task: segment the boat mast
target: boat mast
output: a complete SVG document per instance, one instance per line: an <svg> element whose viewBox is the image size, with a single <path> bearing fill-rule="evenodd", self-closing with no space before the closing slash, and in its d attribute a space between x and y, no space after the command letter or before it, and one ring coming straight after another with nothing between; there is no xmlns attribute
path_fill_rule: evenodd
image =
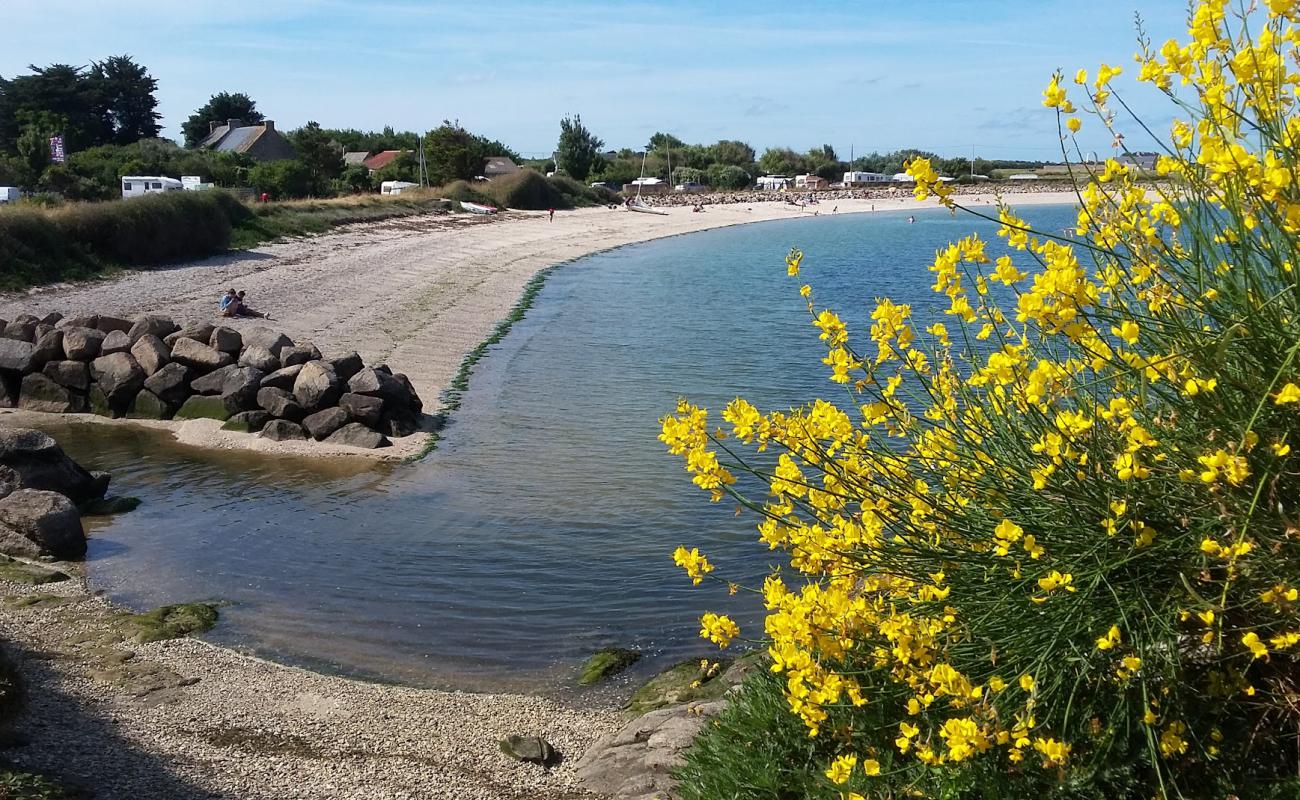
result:
<svg viewBox="0 0 1300 800"><path fill-rule="evenodd" d="M637 183L638 188L637 195L637 200L640 201L641 197L641 192L645 175L645 164L648 147L647 151L643 151L643 161L642 161L640 178Z"/></svg>

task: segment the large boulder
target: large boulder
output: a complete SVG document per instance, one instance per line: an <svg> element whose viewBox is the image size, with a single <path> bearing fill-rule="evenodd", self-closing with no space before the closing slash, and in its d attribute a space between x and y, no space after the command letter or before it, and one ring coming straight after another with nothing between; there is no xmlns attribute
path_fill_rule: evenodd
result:
<svg viewBox="0 0 1300 800"><path fill-rule="evenodd" d="M267 412L259 410L241 412L234 415L222 425L222 429L246 433L257 433L274 418Z"/></svg>
<svg viewBox="0 0 1300 800"><path fill-rule="evenodd" d="M16 373L0 372L0 408L12 408L16 406L19 397L20 381Z"/></svg>
<svg viewBox="0 0 1300 800"><path fill-rule="evenodd" d="M32 373L25 376L22 381L17 407L27 410L50 413L73 413L85 410L84 396L74 393L42 373Z"/></svg>
<svg viewBox="0 0 1300 800"><path fill-rule="evenodd" d="M349 392L370 396L382 397L390 407L405 408L409 406L410 395L404 384L390 373L374 368L366 368L360 369L348 382Z"/></svg>
<svg viewBox="0 0 1300 800"><path fill-rule="evenodd" d="M134 340L130 352L147 376L152 375L170 362L170 350L159 337L151 333L145 333Z"/></svg>
<svg viewBox="0 0 1300 800"><path fill-rule="evenodd" d="M144 387L156 395L165 402L171 405L178 406L182 404L191 393L189 386L194 372L182 364L172 362L164 366L144 381Z"/></svg>
<svg viewBox="0 0 1300 800"><path fill-rule="evenodd" d="M92 376L99 387L104 393L110 407L124 410L144 384L146 376L136 361L129 353L119 352L95 358L91 366Z"/></svg>
<svg viewBox="0 0 1300 800"><path fill-rule="evenodd" d="M78 504L102 497L107 489L106 479L85 469L69 458L54 439L41 431L22 428L0 427L0 464L11 469L19 475L23 487L58 492L68 497Z"/></svg>
<svg viewBox="0 0 1300 800"><path fill-rule="evenodd" d="M343 383L329 366L325 362L317 360L304 364L294 383L293 394L298 403L309 412L311 412L335 405L343 390Z"/></svg>
<svg viewBox="0 0 1300 800"><path fill-rule="evenodd" d="M101 356L116 353L125 353L130 351L132 342L128 334L122 331L115 330L107 333L101 344L100 351Z"/></svg>
<svg viewBox="0 0 1300 800"><path fill-rule="evenodd" d="M156 395L147 389L141 389L134 398L125 416L131 419L149 419L162 420L169 419L175 414L175 408L163 401Z"/></svg>
<svg viewBox="0 0 1300 800"><path fill-rule="evenodd" d="M269 374L262 380L262 388L275 388L282 389L286 391L292 391L293 387L298 375L301 372L303 365L299 364L289 367L279 369Z"/></svg>
<svg viewBox="0 0 1300 800"><path fill-rule="evenodd" d="M37 319L28 315L24 315L6 324L0 334L3 338L30 343L34 341L36 328L39 323Z"/></svg>
<svg viewBox="0 0 1300 800"><path fill-rule="evenodd" d="M152 336L160 341L170 334L179 330L179 326L169 317L161 315L148 314L137 317L134 321L128 333L133 344L146 336Z"/></svg>
<svg viewBox="0 0 1300 800"><path fill-rule="evenodd" d="M106 334L94 328L78 326L62 327L64 356L69 360L88 361L100 355L101 346Z"/></svg>
<svg viewBox="0 0 1300 800"><path fill-rule="evenodd" d="M63 347L63 331L51 329L37 337L34 345L31 363L31 369L40 369L49 362L63 359L64 354Z"/></svg>
<svg viewBox="0 0 1300 800"><path fill-rule="evenodd" d="M0 550L12 555L31 556L50 556L62 560L72 560L84 557L86 550L86 540L79 513L68 497L53 491L24 488L0 499Z"/></svg>
<svg viewBox="0 0 1300 800"><path fill-rule="evenodd" d="M239 357L238 364L260 370L265 373L277 372L280 368L280 361L271 351L261 345L248 345Z"/></svg>
<svg viewBox="0 0 1300 800"><path fill-rule="evenodd" d="M671 775L685 760L685 753L709 719L721 711L727 704L723 699L662 709L634 719L615 732L596 741L574 765L575 775L581 787L594 794L619 797L666 797L672 794L677 782Z"/></svg>
<svg viewBox="0 0 1300 800"><path fill-rule="evenodd" d="M239 368L232 363L207 374L194 378L191 382L191 388L195 393L203 395L217 395L221 394L226 378Z"/></svg>
<svg viewBox="0 0 1300 800"><path fill-rule="evenodd" d="M283 389L275 387L263 387L256 393L256 401L258 406L275 417L300 422L306 415L306 411L301 405L297 403L293 395Z"/></svg>
<svg viewBox="0 0 1300 800"><path fill-rule="evenodd" d="M286 367L307 363L312 360L315 348L309 345L286 347L282 349L280 354L281 364ZM319 359L319 354L314 357Z"/></svg>
<svg viewBox="0 0 1300 800"><path fill-rule="evenodd" d="M213 349L233 355L238 356L243 346L241 334L235 329L223 326L219 326L213 329L210 339L209 344Z"/></svg>
<svg viewBox="0 0 1300 800"><path fill-rule="evenodd" d="M116 331L126 334L130 331L133 325L131 321L118 317L103 315L98 315L96 322L97 329L107 334Z"/></svg>
<svg viewBox="0 0 1300 800"><path fill-rule="evenodd" d="M56 325L62 329L66 329L76 327L82 327L90 329L97 329L98 315L80 315L82 316L66 317L61 317Z"/></svg>
<svg viewBox="0 0 1300 800"><path fill-rule="evenodd" d="M186 337L181 337L176 340L172 346L172 360L186 365L200 372L205 373L234 363L234 359L230 354L219 351L205 344Z"/></svg>
<svg viewBox="0 0 1300 800"><path fill-rule="evenodd" d="M40 324L47 325L53 327L58 325L63 318L63 315L59 312L55 311L49 313L40 319Z"/></svg>
<svg viewBox="0 0 1300 800"><path fill-rule="evenodd" d="M349 392L341 395L338 402L338 407L346 410L353 419L373 429L379 425L383 412L383 399Z"/></svg>
<svg viewBox="0 0 1300 800"><path fill-rule="evenodd" d="M267 327L259 326L244 330L242 336L245 346L251 347L255 346L266 349L279 359L283 348L294 346L294 342L288 337Z"/></svg>
<svg viewBox="0 0 1300 800"><path fill-rule="evenodd" d="M423 411L423 404L416 391L412 383L404 373L393 373L392 378L402 384L406 391L408 408L417 414Z"/></svg>
<svg viewBox="0 0 1300 800"><path fill-rule="evenodd" d="M260 389L260 383L265 374L261 371L250 367L234 367L224 380L220 395L223 403L232 415L244 411L257 410L257 396Z"/></svg>
<svg viewBox="0 0 1300 800"><path fill-rule="evenodd" d="M307 435L303 428L300 424L284 419L274 419L267 423L260 432L260 436L276 441L307 440Z"/></svg>
<svg viewBox="0 0 1300 800"><path fill-rule="evenodd" d="M45 376L64 387L85 393L90 387L90 366L84 362L67 360L59 360L46 363L42 371Z"/></svg>
<svg viewBox="0 0 1300 800"><path fill-rule="evenodd" d="M395 438L399 438L411 435L420 430L421 422L419 415L407 409L399 408L387 410L382 417L377 430Z"/></svg>
<svg viewBox="0 0 1300 800"><path fill-rule="evenodd" d="M330 407L319 411L304 418L302 425L312 437L318 441L323 440L347 424L350 420L348 412L338 407Z"/></svg>
<svg viewBox="0 0 1300 800"><path fill-rule="evenodd" d="M33 356L35 348L32 342L9 338L0 338L0 369L4 369L24 373L29 372L32 366Z"/></svg>
<svg viewBox="0 0 1300 800"><path fill-rule="evenodd" d="M359 354L354 351L342 356L329 360L329 363L341 380L347 381L364 367L364 362Z"/></svg>
<svg viewBox="0 0 1300 800"><path fill-rule="evenodd" d="M188 398L175 413L175 419L214 419L225 422L231 415L220 396L209 396L195 395Z"/></svg>
<svg viewBox="0 0 1300 800"><path fill-rule="evenodd" d="M390 440L383 435L359 423L354 422L344 425L325 439L326 443L369 449L391 446Z"/></svg>

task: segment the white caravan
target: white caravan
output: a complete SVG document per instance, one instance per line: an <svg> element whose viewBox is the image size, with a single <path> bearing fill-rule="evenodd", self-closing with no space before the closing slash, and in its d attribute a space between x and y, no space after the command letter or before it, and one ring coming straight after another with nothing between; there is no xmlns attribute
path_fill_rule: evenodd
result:
<svg viewBox="0 0 1300 800"><path fill-rule="evenodd" d="M122 181L122 195L123 199L151 194L158 194L173 191L180 191L184 188L182 182L171 178L155 176L123 176Z"/></svg>

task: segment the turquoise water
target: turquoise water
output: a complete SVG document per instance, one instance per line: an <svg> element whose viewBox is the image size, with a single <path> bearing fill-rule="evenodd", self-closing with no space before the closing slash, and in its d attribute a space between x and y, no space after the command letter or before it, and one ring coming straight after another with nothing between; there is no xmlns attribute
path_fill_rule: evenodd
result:
<svg viewBox="0 0 1300 800"><path fill-rule="evenodd" d="M992 237L993 226L926 210L911 224L898 214L807 218L737 227L633 246L576 261L554 271L527 317L482 361L438 451L421 463L400 467L367 468L191 450L156 436L81 426L63 437L77 457L114 473L116 490L144 498L142 508L93 530L88 567L93 584L133 607L209 598L230 602L211 639L289 661L371 678L466 688L557 692L592 650L613 644L645 650L641 672L714 650L696 638L698 613L726 609L755 631L762 611L753 595L729 598L719 586L694 587L671 563L670 552L680 543L702 547L729 579L760 577L775 556L756 542L753 517L737 517L729 504L711 505L657 440L658 420L684 394L715 409L740 394L764 407L784 407L842 391L823 376L822 348L782 259L792 244L806 250L805 277L851 324L864 332L874 296L912 303L919 321L941 313L927 268L935 249L976 229ZM1067 207L1030 209L1030 220L1051 230L1065 228L1074 216Z"/></svg>

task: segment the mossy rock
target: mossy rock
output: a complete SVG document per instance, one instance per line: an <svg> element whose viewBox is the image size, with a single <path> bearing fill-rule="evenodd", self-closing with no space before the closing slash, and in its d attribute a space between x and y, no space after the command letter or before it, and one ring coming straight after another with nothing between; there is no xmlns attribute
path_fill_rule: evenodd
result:
<svg viewBox="0 0 1300 800"><path fill-rule="evenodd" d="M62 572L16 560L0 555L0 580L21 584L36 586L60 582L70 579L68 575Z"/></svg>
<svg viewBox="0 0 1300 800"><path fill-rule="evenodd" d="M730 660L693 659L681 662L652 678L632 695L624 709L638 716L661 708L699 700L712 700L720 697L733 685L721 677L730 665Z"/></svg>
<svg viewBox="0 0 1300 800"><path fill-rule="evenodd" d="M118 416L110 406L106 395L98 385L91 386L88 396L88 406L91 413L102 416L113 417Z"/></svg>
<svg viewBox="0 0 1300 800"><path fill-rule="evenodd" d="M206 631L213 627L219 617L216 605L203 603L193 603L164 606L141 614L123 614L118 617L118 626L133 642L144 643L168 640Z"/></svg>
<svg viewBox="0 0 1300 800"><path fill-rule="evenodd" d="M214 396L194 395L187 399L181 407L175 413L175 419L215 419L223 422L229 419L231 415L220 396Z"/></svg>
<svg viewBox="0 0 1300 800"><path fill-rule="evenodd" d="M139 498L127 496L114 496L91 500L81 506L80 510L83 516L105 516L129 512L135 510L142 502Z"/></svg>
<svg viewBox="0 0 1300 800"><path fill-rule="evenodd" d="M599 651L592 655L583 666L581 674L578 680L579 685L591 685L621 672L641 658L641 652L620 648L607 648Z"/></svg>

